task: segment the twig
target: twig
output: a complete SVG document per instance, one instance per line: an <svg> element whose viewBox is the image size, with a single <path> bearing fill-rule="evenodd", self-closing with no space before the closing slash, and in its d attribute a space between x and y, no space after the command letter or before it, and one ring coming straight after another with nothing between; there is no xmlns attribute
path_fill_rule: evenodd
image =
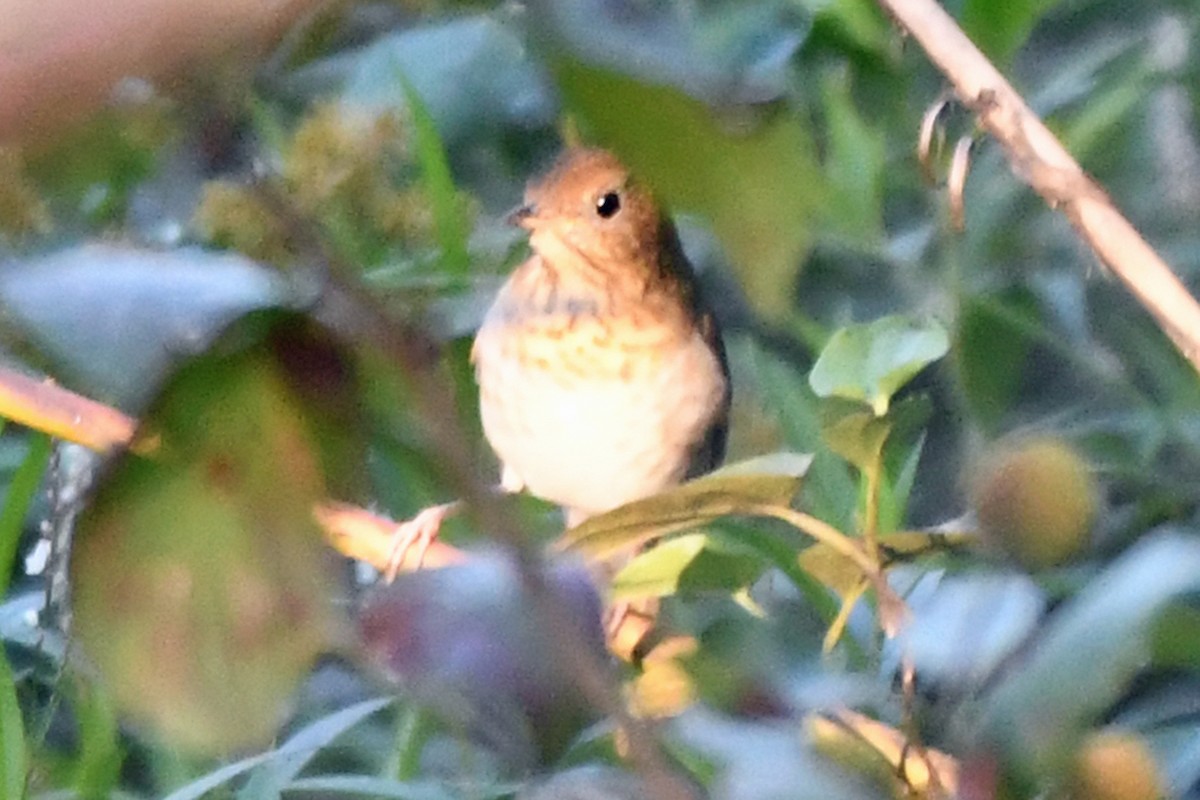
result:
<svg viewBox="0 0 1200 800"><path fill-rule="evenodd" d="M951 82L960 100L977 114L984 127L1004 146L1014 173L1042 196L1052 208L1060 208L1085 240L1147 310L1193 366L1200 371L1200 306L1171 270L1114 205L1102 188L1090 178L999 72L974 45L953 20L934 0L877 0L879 4L922 46L931 60Z"/></svg>

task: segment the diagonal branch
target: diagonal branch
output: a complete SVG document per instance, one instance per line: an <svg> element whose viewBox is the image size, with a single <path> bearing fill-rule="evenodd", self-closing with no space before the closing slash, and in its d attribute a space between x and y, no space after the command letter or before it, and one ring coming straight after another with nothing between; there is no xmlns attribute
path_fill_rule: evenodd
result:
<svg viewBox="0 0 1200 800"><path fill-rule="evenodd" d="M1004 146L1014 173L1044 198L1049 205L1062 211L1095 252L1155 319L1157 323L1194 367L1200 371L1200 306L1168 266L1117 209L1102 188L1090 178L1005 79L934 0L876 0L920 45L938 68L950 80L960 100L977 114L983 126Z"/></svg>

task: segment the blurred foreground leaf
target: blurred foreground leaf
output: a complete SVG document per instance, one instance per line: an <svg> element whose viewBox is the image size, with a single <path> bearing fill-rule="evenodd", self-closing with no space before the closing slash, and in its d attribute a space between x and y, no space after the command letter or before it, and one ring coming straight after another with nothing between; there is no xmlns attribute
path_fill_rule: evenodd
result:
<svg viewBox="0 0 1200 800"><path fill-rule="evenodd" d="M270 312L238 321L213 351L182 368L144 419L141 437L157 444L149 457L125 455L112 467L79 520L72 558L75 630L85 651L107 681L119 710L140 722L152 724L181 747L207 751L226 751L268 741L280 719L284 704L316 654L336 641L337 616L331 602L337 581L311 510L336 485L350 486L362 457L355 449L355 422L346 400L352 376L339 351L322 334L298 317Z"/></svg>
<svg viewBox="0 0 1200 800"><path fill-rule="evenodd" d="M584 121L599 142L617 152L633 172L650 184L672 210L693 212L708 220L725 249L752 304L770 319L779 320L792 311L791 287L811 243L824 196L823 180L809 129L801 116L783 107L735 131L733 125L722 126L715 110L673 88L643 83L622 75L571 61L561 61L556 72L568 107Z"/></svg>
<svg viewBox="0 0 1200 800"><path fill-rule="evenodd" d="M999 745L1006 763L1016 768L1018 778L1049 777L1062 772L1084 732L1114 703L1151 656L1154 622L1170 601L1184 593L1200 590L1200 542L1182 535L1163 533L1146 537L1122 556L1052 617L1022 667L1010 671L984 701L980 732L983 742Z"/></svg>
<svg viewBox="0 0 1200 800"><path fill-rule="evenodd" d="M241 256L213 254L196 249L161 251L111 244L90 244L67 249L21 264L8 265L0 274L0 307L4 314L6 336L33 347L47 362L53 374L94 399L107 400L129 410L144 404L170 369L190 354L201 352L234 319L252 310L276 307L286 302L284 287L272 273Z"/></svg>

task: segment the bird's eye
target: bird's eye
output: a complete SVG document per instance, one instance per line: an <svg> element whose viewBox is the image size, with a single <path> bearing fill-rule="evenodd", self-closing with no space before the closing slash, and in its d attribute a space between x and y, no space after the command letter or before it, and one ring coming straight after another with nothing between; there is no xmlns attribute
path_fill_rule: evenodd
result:
<svg viewBox="0 0 1200 800"><path fill-rule="evenodd" d="M618 213L621 207L620 195L616 192L608 192L599 198L596 203L596 210L600 217L606 219L610 219Z"/></svg>

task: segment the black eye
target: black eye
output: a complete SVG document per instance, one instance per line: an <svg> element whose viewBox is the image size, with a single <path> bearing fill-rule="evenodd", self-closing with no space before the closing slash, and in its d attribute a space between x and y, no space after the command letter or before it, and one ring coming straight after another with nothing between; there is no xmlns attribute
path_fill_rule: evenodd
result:
<svg viewBox="0 0 1200 800"><path fill-rule="evenodd" d="M621 206L620 195L616 192L608 192L599 198L596 203L596 210L600 217L605 219L609 219L616 215L619 211Z"/></svg>

